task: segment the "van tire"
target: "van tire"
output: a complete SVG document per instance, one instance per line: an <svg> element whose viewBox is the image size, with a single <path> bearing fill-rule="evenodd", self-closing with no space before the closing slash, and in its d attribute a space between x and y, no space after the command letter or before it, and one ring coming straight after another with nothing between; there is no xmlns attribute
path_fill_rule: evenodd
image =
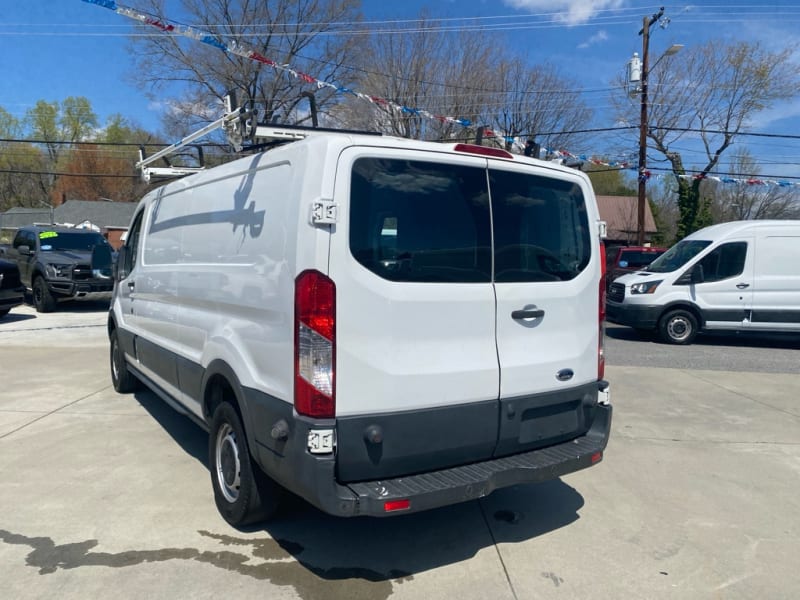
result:
<svg viewBox="0 0 800 600"><path fill-rule="evenodd" d="M116 329L113 329L109 336L110 346L110 368L112 383L115 390L119 393L124 394L133 392L137 390L139 386L139 380L128 370L126 361L121 346L120 346Z"/></svg>
<svg viewBox="0 0 800 600"><path fill-rule="evenodd" d="M45 280L42 276L37 276L34 280L32 286L32 297L34 306L37 312L42 313L46 313L53 312L56 307L56 301L49 289Z"/></svg>
<svg viewBox="0 0 800 600"><path fill-rule="evenodd" d="M216 505L223 518L231 525L236 527L267 520L274 515L280 502L281 490L280 486L264 474L258 466L254 464L250 455L246 437L238 412L229 402L222 402L215 409L210 426L209 435L209 464Z"/></svg>
<svg viewBox="0 0 800 600"><path fill-rule="evenodd" d="M683 309L676 309L665 314L661 319L659 325L659 331L664 342L672 344L683 345L688 345L695 339L698 329L698 322L694 314L687 310Z"/></svg>

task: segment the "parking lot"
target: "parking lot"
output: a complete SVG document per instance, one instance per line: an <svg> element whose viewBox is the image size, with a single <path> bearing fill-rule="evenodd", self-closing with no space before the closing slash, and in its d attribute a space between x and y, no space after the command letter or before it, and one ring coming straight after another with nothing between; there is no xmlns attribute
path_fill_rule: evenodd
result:
<svg viewBox="0 0 800 600"><path fill-rule="evenodd" d="M601 598L797 598L800 594L800 377L797 341L766 338L709 339L689 348L668 347L610 327L608 373L615 410L612 436L602 464L549 483L505 489L480 500L420 514L384 519L335 519L299 501L291 502L275 521L246 531L231 529L215 510L206 459L207 435L146 391L127 396L116 394L109 380L104 306L72 304L53 314L38 315L29 307L16 308L0 324L0 572L3 598L198 598L245 597L321 599L451 598L468 599Z"/></svg>

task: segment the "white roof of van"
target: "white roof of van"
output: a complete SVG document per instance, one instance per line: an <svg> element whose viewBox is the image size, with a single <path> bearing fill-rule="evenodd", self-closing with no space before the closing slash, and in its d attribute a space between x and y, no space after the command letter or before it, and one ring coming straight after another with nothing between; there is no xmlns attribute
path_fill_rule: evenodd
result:
<svg viewBox="0 0 800 600"><path fill-rule="evenodd" d="M290 152L300 148L312 148L311 152L317 152L320 157L327 155L338 155L343 148L351 146L360 146L382 148L395 148L450 153L466 156L477 156L473 149L495 150L501 153L508 152L495 147L484 146L478 147L468 143L460 142L442 143L409 139L383 135L374 135L345 132L321 132L313 135L254 154L245 154L238 159L176 180L164 186L164 193L171 193L182 188L242 170L243 165L261 160L259 156L279 156L284 152ZM481 157L495 160L538 165L552 171L587 177L584 173L573 168L543 160L509 152L506 157L485 155ZM458 145L465 148L457 150Z"/></svg>
<svg viewBox="0 0 800 600"><path fill-rule="evenodd" d="M697 231L683 239L694 239L711 240L718 239L739 233L746 230L753 230L767 227L784 226L796 226L800 232L800 220L746 220L742 221L734 221L712 225Z"/></svg>

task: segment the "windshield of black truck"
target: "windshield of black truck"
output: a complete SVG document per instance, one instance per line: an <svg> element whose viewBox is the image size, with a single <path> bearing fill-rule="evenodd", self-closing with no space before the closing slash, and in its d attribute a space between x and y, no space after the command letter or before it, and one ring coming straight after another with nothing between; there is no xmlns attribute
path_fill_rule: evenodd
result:
<svg viewBox="0 0 800 600"><path fill-rule="evenodd" d="M682 267L709 245L712 241L702 240L683 240L672 247L666 252L650 264L646 269L647 272L662 273L672 272Z"/></svg>
<svg viewBox="0 0 800 600"><path fill-rule="evenodd" d="M80 233L47 231L43 231L39 234L41 251L91 251L97 245L108 243L100 233Z"/></svg>

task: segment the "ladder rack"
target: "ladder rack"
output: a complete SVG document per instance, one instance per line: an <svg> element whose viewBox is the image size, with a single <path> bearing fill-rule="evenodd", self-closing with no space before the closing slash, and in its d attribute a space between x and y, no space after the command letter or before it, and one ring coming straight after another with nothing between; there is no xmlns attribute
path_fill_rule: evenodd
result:
<svg viewBox="0 0 800 600"><path fill-rule="evenodd" d="M382 133L295 125L257 124L253 126L258 111L234 107L236 101L233 93L228 93L224 99L226 112L222 117L150 156L145 157L144 148L140 147L139 155L140 159L135 165L141 172L143 179L148 182L155 177L179 177L205 170L200 150L200 167L186 167L169 165L164 167L149 166L155 161L166 158L200 138L218 129L222 129L228 142L235 152L240 152L245 149L244 142L249 141L251 145L246 147L252 149L304 139L309 136L322 133L354 133L380 136ZM312 111L316 123L315 107L312 103Z"/></svg>

